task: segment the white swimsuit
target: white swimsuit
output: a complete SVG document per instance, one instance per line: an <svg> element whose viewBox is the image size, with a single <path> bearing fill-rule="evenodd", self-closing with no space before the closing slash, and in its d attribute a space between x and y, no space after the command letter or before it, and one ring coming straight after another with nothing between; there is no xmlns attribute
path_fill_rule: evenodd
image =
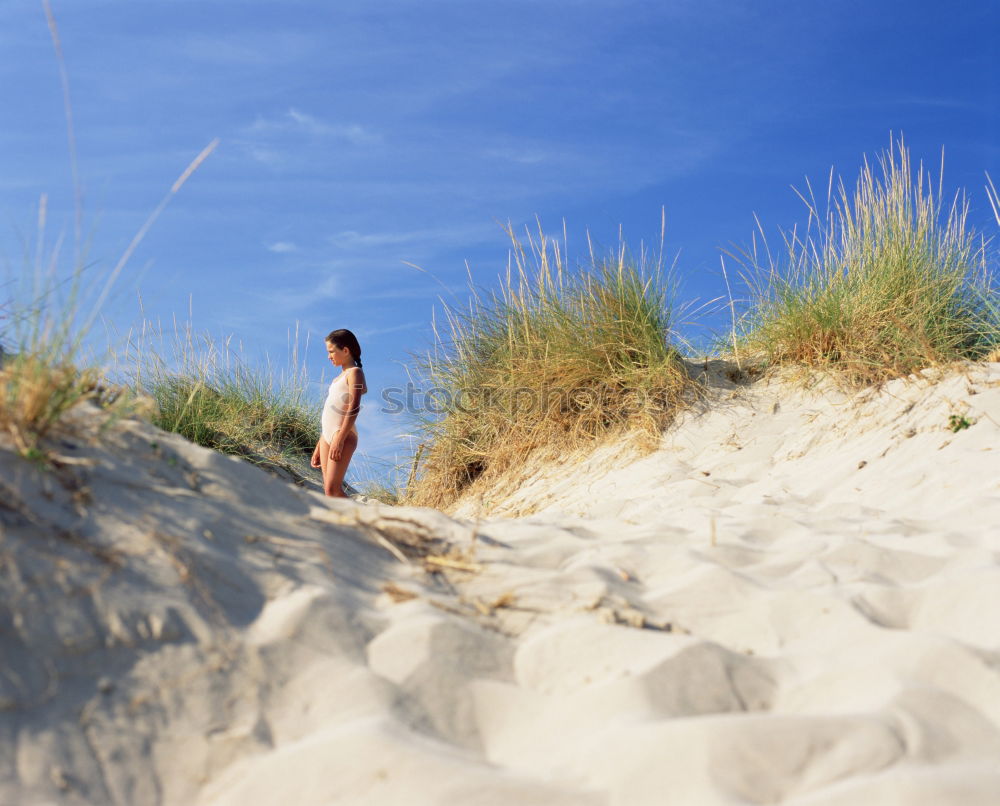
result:
<svg viewBox="0 0 1000 806"><path fill-rule="evenodd" d="M328 395L322 411L322 437L328 444L332 442L334 435L340 430L343 420L346 416L350 397L347 385L347 373L342 371L340 375L331 382ZM352 425L351 432L357 435L357 428Z"/></svg>

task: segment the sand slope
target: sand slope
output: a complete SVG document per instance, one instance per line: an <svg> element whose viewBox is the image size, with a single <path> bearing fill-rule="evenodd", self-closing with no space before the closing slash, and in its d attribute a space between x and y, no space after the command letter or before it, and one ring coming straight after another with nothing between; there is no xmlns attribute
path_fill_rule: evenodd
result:
<svg viewBox="0 0 1000 806"><path fill-rule="evenodd" d="M76 436L56 444L63 466L43 471L0 448L0 803L327 804L996 804L1000 794L1000 368L996 363L892 385L855 399L825 387L807 393L780 381L716 390L711 406L684 416L653 455L625 463L611 446L564 466L537 467L492 490L475 491L451 519L435 511L332 502L137 422L88 436L92 414L79 412ZM431 575L408 547L431 540L458 568ZM953 414L971 426L952 432ZM386 542L410 555L400 562Z"/></svg>

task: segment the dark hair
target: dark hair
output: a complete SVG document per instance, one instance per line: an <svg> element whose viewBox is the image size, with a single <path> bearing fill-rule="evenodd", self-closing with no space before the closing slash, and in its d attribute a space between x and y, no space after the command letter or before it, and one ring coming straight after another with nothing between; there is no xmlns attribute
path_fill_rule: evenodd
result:
<svg viewBox="0 0 1000 806"><path fill-rule="evenodd" d="M344 329L338 329L331 332L325 339L339 349L347 348L358 367L362 367L361 356L361 347L356 337L350 330Z"/></svg>

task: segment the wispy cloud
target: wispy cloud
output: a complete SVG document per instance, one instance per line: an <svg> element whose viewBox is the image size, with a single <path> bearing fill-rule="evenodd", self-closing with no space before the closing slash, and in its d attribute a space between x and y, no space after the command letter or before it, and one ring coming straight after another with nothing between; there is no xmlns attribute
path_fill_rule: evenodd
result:
<svg viewBox="0 0 1000 806"><path fill-rule="evenodd" d="M336 147L335 151L371 148L383 142L383 136L372 128L353 122L334 122L323 120L293 107L283 114L271 117L258 117L251 123L242 127L231 142L254 161L277 171L293 170L309 164L311 170L328 161L331 147Z"/></svg>
<svg viewBox="0 0 1000 806"><path fill-rule="evenodd" d="M484 156L489 159L494 159L526 165L534 165L552 160L552 155L539 149L529 148L522 149L512 148L494 148L485 150Z"/></svg>
<svg viewBox="0 0 1000 806"><path fill-rule="evenodd" d="M459 245L468 245L503 236L500 227L486 222L480 223L460 223L453 226L394 231L362 232L355 230L343 230L329 236L329 243L340 249L356 252L368 252L398 246L421 247L432 247L436 250ZM418 258L420 249L412 249L408 256L411 260Z"/></svg>
<svg viewBox="0 0 1000 806"><path fill-rule="evenodd" d="M357 146L363 146L381 142L382 136L369 128L356 123L336 123L328 122L294 108L290 108L285 114L271 118L259 117L243 131L248 136L304 135L318 138L331 139Z"/></svg>
<svg viewBox="0 0 1000 806"><path fill-rule="evenodd" d="M275 169L279 168L287 162L285 155L274 149L251 143L236 141L236 145L244 150L254 161Z"/></svg>
<svg viewBox="0 0 1000 806"><path fill-rule="evenodd" d="M411 243L421 239L426 234L418 231L404 232L364 233L352 230L347 230L331 235L329 239L332 245L345 249L362 249L383 247L389 245Z"/></svg>
<svg viewBox="0 0 1000 806"><path fill-rule="evenodd" d="M276 254L287 254L297 252L298 248L295 243L284 241L278 241L267 245L267 250Z"/></svg>
<svg viewBox="0 0 1000 806"><path fill-rule="evenodd" d="M383 327L377 327L367 328L359 332L359 336L368 339L404 331L413 332L426 325L426 320L408 321Z"/></svg>
<svg viewBox="0 0 1000 806"><path fill-rule="evenodd" d="M312 51L316 41L310 34L291 31L270 32L266 31L243 32L237 37L229 36L195 35L186 37L176 46L182 56L196 62L225 66L248 67L274 65L298 60Z"/></svg>

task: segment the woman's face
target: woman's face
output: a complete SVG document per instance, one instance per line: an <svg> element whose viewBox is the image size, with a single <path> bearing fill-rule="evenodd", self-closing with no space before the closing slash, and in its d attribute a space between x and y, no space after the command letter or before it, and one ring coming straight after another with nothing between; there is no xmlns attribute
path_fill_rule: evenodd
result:
<svg viewBox="0 0 1000 806"><path fill-rule="evenodd" d="M339 348L335 346L332 342L327 341L326 344L329 360L336 366L343 366L350 361L350 352L347 347Z"/></svg>

